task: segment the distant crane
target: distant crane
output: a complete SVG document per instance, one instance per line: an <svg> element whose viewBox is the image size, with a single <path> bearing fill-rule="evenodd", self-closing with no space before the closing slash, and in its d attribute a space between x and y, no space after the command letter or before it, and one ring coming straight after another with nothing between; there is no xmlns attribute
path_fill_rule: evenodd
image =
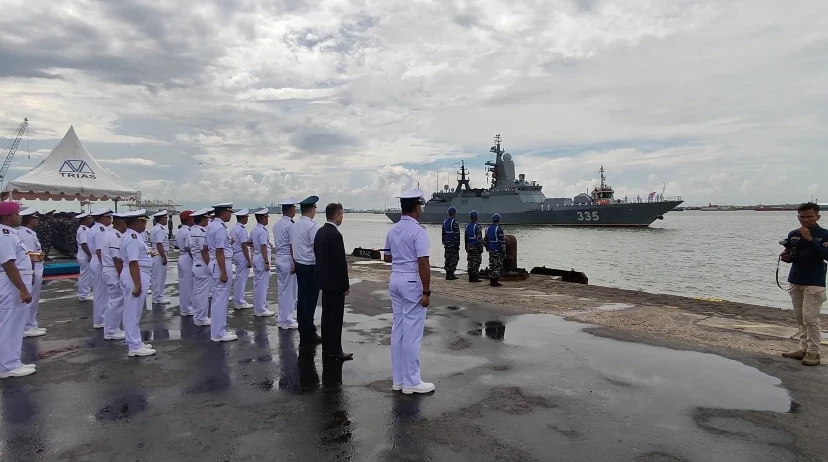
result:
<svg viewBox="0 0 828 462"><path fill-rule="evenodd" d="M2 188L6 178L6 176L15 154L22 139L23 135L26 131L28 126L28 119L26 117L18 128L16 136L13 140L9 149L4 159L2 167L0 167L0 188Z"/></svg>

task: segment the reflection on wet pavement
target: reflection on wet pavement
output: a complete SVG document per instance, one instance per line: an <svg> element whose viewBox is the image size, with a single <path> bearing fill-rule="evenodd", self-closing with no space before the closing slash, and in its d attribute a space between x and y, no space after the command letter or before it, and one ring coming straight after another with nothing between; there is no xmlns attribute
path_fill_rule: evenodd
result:
<svg viewBox="0 0 828 462"><path fill-rule="evenodd" d="M24 358L38 359L38 373L24 380L0 381L2 456L13 454L32 460L303 460L663 460L794 461L796 453L784 443L785 432L770 428L750 427L751 438L728 437L715 429L751 426L737 410L788 412L792 401L778 379L738 362L713 355L616 341L583 333L584 326L549 315L521 314L487 305L435 297L435 305L429 308L421 357L423 380L436 382L437 392L427 396L408 396L390 391L390 305L386 286L364 280L352 288L345 313L344 348L355 353L354 362L323 360L319 346L300 344L296 331L277 329L274 318L253 318L252 310L230 311L229 328L241 336L237 342L215 343L209 340L209 327L195 327L191 318L177 316L177 298L171 296L172 305L144 313L141 336L160 352L152 358L126 358L124 342L106 342L99 331L92 332L86 321L59 323L68 316L78 317L92 308L75 302L54 302L60 309L45 308L50 335L24 341ZM704 414L704 409L717 408L727 415L715 419Z"/></svg>

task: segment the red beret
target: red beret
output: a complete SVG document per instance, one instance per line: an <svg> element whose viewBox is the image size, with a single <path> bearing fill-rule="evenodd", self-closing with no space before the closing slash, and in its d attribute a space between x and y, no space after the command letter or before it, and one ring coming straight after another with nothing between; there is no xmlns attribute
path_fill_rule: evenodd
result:
<svg viewBox="0 0 828 462"><path fill-rule="evenodd" d="M193 211L189 210L184 210L186 211L181 212L179 216L181 221L191 218Z"/></svg>
<svg viewBox="0 0 828 462"><path fill-rule="evenodd" d="M0 202L0 216L7 216L12 215L19 212L21 206L17 202L9 201Z"/></svg>

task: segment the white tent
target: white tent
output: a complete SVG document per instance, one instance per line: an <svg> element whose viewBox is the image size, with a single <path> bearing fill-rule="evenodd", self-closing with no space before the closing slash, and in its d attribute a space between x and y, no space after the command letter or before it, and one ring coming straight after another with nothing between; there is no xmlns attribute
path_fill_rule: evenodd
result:
<svg viewBox="0 0 828 462"><path fill-rule="evenodd" d="M72 126L61 141L44 160L30 172L10 182L5 189L10 195L10 199L43 200L49 199L58 200L126 200L133 199L140 200L140 192L124 185L101 167L89 153L81 142Z"/></svg>

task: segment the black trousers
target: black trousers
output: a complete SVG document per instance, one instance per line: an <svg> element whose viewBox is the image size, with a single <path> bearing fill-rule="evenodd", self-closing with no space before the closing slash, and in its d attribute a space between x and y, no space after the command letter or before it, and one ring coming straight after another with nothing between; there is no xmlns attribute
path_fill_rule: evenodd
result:
<svg viewBox="0 0 828 462"><path fill-rule="evenodd" d="M298 328L300 335L316 335L316 330L314 323L314 316L319 293L315 280L315 265L306 265L295 262L295 267L297 279L297 316Z"/></svg>
<svg viewBox="0 0 828 462"><path fill-rule="evenodd" d="M323 353L330 354L339 354L343 352L341 343L344 311L345 295L340 291L322 291L322 308L321 331Z"/></svg>

